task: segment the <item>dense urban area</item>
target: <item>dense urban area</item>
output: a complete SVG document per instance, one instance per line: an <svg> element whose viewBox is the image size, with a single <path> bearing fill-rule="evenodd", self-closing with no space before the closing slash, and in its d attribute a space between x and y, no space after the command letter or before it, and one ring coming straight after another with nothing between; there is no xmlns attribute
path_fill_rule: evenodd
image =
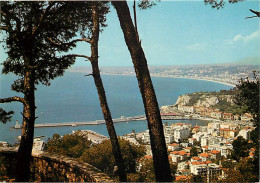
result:
<svg viewBox="0 0 260 183"><path fill-rule="evenodd" d="M255 65L239 64L229 64L207 65L193 65L187 66L189 65L181 66L149 66L151 76L164 77L184 78L195 79L200 79L213 81L225 83L233 85L237 85L241 78L252 78L253 76L252 71L259 73L260 68L259 64L255 63ZM118 75L135 75L134 69L131 67L102 67L100 73L109 75L113 74ZM75 72L90 73L91 71L89 67L74 67L70 69L71 72Z"/></svg>

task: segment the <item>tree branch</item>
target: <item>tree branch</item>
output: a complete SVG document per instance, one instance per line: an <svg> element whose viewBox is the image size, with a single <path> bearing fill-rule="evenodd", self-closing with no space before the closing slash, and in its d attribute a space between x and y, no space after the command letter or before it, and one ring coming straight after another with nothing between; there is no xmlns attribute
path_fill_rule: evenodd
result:
<svg viewBox="0 0 260 183"><path fill-rule="evenodd" d="M9 30L7 26L0 26L0 30L4 30L8 31Z"/></svg>
<svg viewBox="0 0 260 183"><path fill-rule="evenodd" d="M90 39L85 38L77 39L76 39L72 41L67 43L61 42L56 42L49 37L47 37L47 40L51 42L53 44L57 46L70 45L75 43L78 42L82 41L90 43Z"/></svg>
<svg viewBox="0 0 260 183"><path fill-rule="evenodd" d="M37 26L34 26L32 33L32 34L36 34L41 26L43 21L44 21L47 15L47 14L51 8L55 3L56 2L49 2L50 4L49 5L45 10L39 20L39 22Z"/></svg>
<svg viewBox="0 0 260 183"><path fill-rule="evenodd" d="M14 102L15 101L20 102L24 104L26 103L25 99L21 97L13 96L15 97L12 97L0 99L0 103L7 103Z"/></svg>
<svg viewBox="0 0 260 183"><path fill-rule="evenodd" d="M75 54L71 54L71 56L80 57L88 59L90 62L92 60L91 57L84 55Z"/></svg>
<svg viewBox="0 0 260 183"><path fill-rule="evenodd" d="M21 30L21 22L19 18L17 17L16 16L13 12L5 12L2 10L1 12L5 18L8 18L8 25L11 30L12 28L10 27L12 27L10 22L12 18L16 23L16 25L15 29L19 31Z"/></svg>
<svg viewBox="0 0 260 183"><path fill-rule="evenodd" d="M88 75L83 75L87 77L89 76L93 76L93 74L86 74Z"/></svg>
<svg viewBox="0 0 260 183"><path fill-rule="evenodd" d="M252 17L247 17L244 19L254 18L255 17L259 17L257 16L250 16Z"/></svg>

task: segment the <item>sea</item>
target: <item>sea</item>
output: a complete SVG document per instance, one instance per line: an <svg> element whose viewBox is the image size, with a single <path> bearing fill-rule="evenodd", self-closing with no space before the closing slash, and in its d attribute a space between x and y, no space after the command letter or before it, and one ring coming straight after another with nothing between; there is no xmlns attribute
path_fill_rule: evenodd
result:
<svg viewBox="0 0 260 183"><path fill-rule="evenodd" d="M59 77L52 81L50 86L38 85L35 98L37 107L36 112L37 117L36 124L45 123L75 122L99 120L103 119L99 103L97 92L92 77L86 77L83 73L71 72L66 72L63 77ZM102 75L103 83L106 91L107 99L111 112L113 118L118 118L122 116L128 117L145 114L141 96L138 86L137 80L135 76L110 75ZM152 79L156 93L159 106L168 105L173 105L177 100L178 96L189 93L203 91L216 91L233 88L232 86L209 81L189 79L161 77L152 77ZM0 141L4 141L13 144L17 142L17 137L21 135L21 129L13 129L17 120L20 125L22 121L22 104L15 102L6 104L0 104L0 107L6 110L13 110L15 113L12 118L11 122L4 124L0 124ZM108 136L105 124L99 125L92 125L69 127L59 127L35 128L35 137L43 136L43 139L46 140L56 133L62 135L71 133L77 130L92 130L101 134ZM132 130L139 132L147 130L147 121L135 121L129 122L115 123L117 135L124 135L132 132ZM6 75L0 75L0 98L15 96L23 96L11 90L11 85L17 77L11 74ZM201 125L206 125L207 121L195 120L169 120L167 124L180 122Z"/></svg>

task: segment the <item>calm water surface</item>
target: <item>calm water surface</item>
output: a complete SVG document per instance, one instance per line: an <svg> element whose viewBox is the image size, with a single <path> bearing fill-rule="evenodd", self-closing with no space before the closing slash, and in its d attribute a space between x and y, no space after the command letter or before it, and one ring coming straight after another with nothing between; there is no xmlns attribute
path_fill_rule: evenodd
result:
<svg viewBox="0 0 260 183"><path fill-rule="evenodd" d="M66 122L81 121L88 121L102 119L102 114L100 108L95 86L92 77L84 77L84 74L67 72L63 77L56 78L49 87L38 85L36 93L37 118L36 123ZM113 76L103 75L102 77L106 92L108 101L113 118L117 118L121 116L127 116L144 115L144 110L136 78L133 76ZM230 89L230 86L213 82L199 80L152 77L158 101L160 106L165 105L171 105L175 103L179 95L201 91L218 91L222 89ZM10 143L14 143L17 136L21 135L21 130L9 129L15 125L15 120L22 121L22 105L19 103L13 103L9 104L0 104L0 107L10 110L14 110L15 114L11 122L6 124L0 124L0 141L6 141ZM70 133L74 130L89 129L105 135L107 135L106 127L103 123L102 125L67 127L43 128L35 128L35 136L42 136L51 137L54 133L65 134ZM131 132L134 129L137 133L147 129L147 125L145 121L137 121L126 123L116 123L115 126L118 135L123 135ZM0 98L9 97L20 94L10 91L10 86L15 78L13 75L0 75ZM168 123L184 122L201 125L206 124L206 122L195 120L175 120Z"/></svg>

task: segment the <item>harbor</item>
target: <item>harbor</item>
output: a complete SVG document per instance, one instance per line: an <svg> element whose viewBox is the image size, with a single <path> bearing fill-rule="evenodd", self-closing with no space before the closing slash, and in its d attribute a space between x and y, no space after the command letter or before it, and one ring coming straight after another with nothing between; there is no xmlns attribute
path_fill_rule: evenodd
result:
<svg viewBox="0 0 260 183"><path fill-rule="evenodd" d="M54 127L74 126L91 125L96 125L105 124L105 120L94 120L96 121L71 122L49 123L35 124L35 128ZM137 115L139 116L134 116L130 117L120 116L122 117L113 119L114 124L115 123L124 122L138 121L142 121L146 120L146 116L144 115ZM194 119L189 116L184 116L173 114L162 114L161 116L162 120L181 120ZM12 128L17 129L21 129L22 127L23 126L19 124L17 120L16 123L16 125Z"/></svg>
<svg viewBox="0 0 260 183"><path fill-rule="evenodd" d="M67 122L53 123L49 123L35 124L35 128L53 127L57 127L72 126L92 125L96 125L105 124L105 120L97 120L93 121L77 122ZM146 117L144 115L140 115L138 116L128 117L122 116L119 118L112 119L114 123L123 122L137 121L141 121L146 120ZM16 129L21 129L22 127L22 125L18 124L18 121L16 121L16 125L13 127Z"/></svg>

